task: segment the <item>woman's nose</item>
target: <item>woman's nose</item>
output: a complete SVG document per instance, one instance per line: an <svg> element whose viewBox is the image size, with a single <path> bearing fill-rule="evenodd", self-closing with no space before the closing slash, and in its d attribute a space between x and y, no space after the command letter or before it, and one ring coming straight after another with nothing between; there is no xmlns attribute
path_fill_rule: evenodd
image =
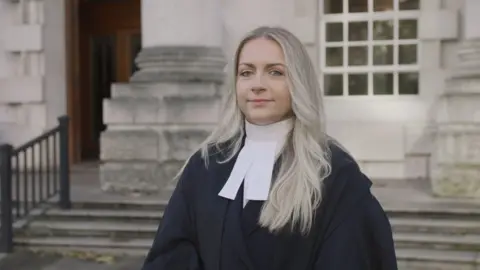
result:
<svg viewBox="0 0 480 270"><path fill-rule="evenodd" d="M265 90L266 88L263 79L262 75L256 75L252 82L251 90L254 92L260 92Z"/></svg>

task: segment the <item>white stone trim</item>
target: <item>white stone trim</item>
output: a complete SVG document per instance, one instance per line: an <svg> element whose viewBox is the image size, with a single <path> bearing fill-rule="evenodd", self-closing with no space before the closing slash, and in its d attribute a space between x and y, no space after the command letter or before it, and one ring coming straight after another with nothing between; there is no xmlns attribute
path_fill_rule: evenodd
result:
<svg viewBox="0 0 480 270"><path fill-rule="evenodd" d="M459 36L459 26L458 22L459 20L459 16L458 11L454 10L434 10L430 11L423 11L422 10L418 25L419 27L418 31L420 40L446 40L457 39Z"/></svg>
<svg viewBox="0 0 480 270"><path fill-rule="evenodd" d="M465 36L466 39L476 39L480 38L480 15L479 17L480 9L480 1L476 0L464 0L464 12L463 21Z"/></svg>

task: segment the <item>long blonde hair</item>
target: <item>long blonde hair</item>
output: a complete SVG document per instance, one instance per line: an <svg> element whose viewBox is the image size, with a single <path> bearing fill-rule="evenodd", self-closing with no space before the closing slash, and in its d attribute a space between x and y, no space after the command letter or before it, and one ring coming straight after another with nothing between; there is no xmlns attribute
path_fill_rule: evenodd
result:
<svg viewBox="0 0 480 270"><path fill-rule="evenodd" d="M236 98L236 83L239 55L244 45L251 40L259 38L266 38L277 42L282 48L285 58L290 91L292 99L292 108L294 115L294 126L281 155L279 171L270 191L269 198L264 204L259 219L259 224L273 232L277 232L289 225L291 230L299 229L300 233L307 234L310 230L313 223L315 210L322 200L322 193L323 181L331 173L330 154L328 146L329 139L325 131L324 111L321 91L316 72L308 54L301 41L290 32L282 28L276 27L259 27L246 35L239 44L229 68L229 73L220 121L208 138L203 142L200 148L202 155L208 167L208 157L214 149L228 153L225 162L234 157L241 150L244 134L244 117L238 106ZM228 149L224 149L227 142Z"/></svg>

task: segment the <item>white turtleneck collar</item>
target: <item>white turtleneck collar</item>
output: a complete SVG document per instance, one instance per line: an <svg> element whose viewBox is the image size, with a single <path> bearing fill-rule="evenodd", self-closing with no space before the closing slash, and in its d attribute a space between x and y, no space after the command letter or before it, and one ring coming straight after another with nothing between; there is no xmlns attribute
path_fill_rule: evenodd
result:
<svg viewBox="0 0 480 270"><path fill-rule="evenodd" d="M250 200L267 200L270 189L275 161L282 149L289 133L293 126L293 119L290 118L285 120L268 125L261 126L252 124L245 120L245 130L246 136L245 143L238 156L235 164L229 178L219 194L221 196L233 200L236 196L241 185L244 181L244 205Z"/></svg>

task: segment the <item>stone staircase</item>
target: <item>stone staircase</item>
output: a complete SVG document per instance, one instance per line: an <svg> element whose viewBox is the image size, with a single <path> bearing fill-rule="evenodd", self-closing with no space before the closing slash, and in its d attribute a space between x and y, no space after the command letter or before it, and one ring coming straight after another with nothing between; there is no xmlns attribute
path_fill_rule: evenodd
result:
<svg viewBox="0 0 480 270"><path fill-rule="evenodd" d="M123 202L102 202L74 203L72 210L63 210L53 207L36 216L26 227L16 229L14 242L17 248L26 248L36 250L63 251L80 251L118 255L125 254L145 256L150 247L167 202L132 201L127 203Z"/></svg>
<svg viewBox="0 0 480 270"><path fill-rule="evenodd" d="M420 269L424 270L443 269L455 270L460 269L480 269L480 208L472 208L468 206L444 206L437 204L419 203L407 205L391 207L384 205L394 231L394 237L400 269Z"/></svg>
<svg viewBox="0 0 480 270"><path fill-rule="evenodd" d="M58 209L54 207L46 210L37 216L23 229L17 228L15 242L17 248L22 248L61 251L81 251L114 254L131 254L144 256L150 247L159 222L161 218L166 202L133 201L128 203L122 202L106 202L74 203L74 209L67 211ZM413 205L401 204L384 205L393 228L399 264L399 268L403 270L464 269L480 269L480 212L480 208L474 208L467 206L446 206L425 203Z"/></svg>

